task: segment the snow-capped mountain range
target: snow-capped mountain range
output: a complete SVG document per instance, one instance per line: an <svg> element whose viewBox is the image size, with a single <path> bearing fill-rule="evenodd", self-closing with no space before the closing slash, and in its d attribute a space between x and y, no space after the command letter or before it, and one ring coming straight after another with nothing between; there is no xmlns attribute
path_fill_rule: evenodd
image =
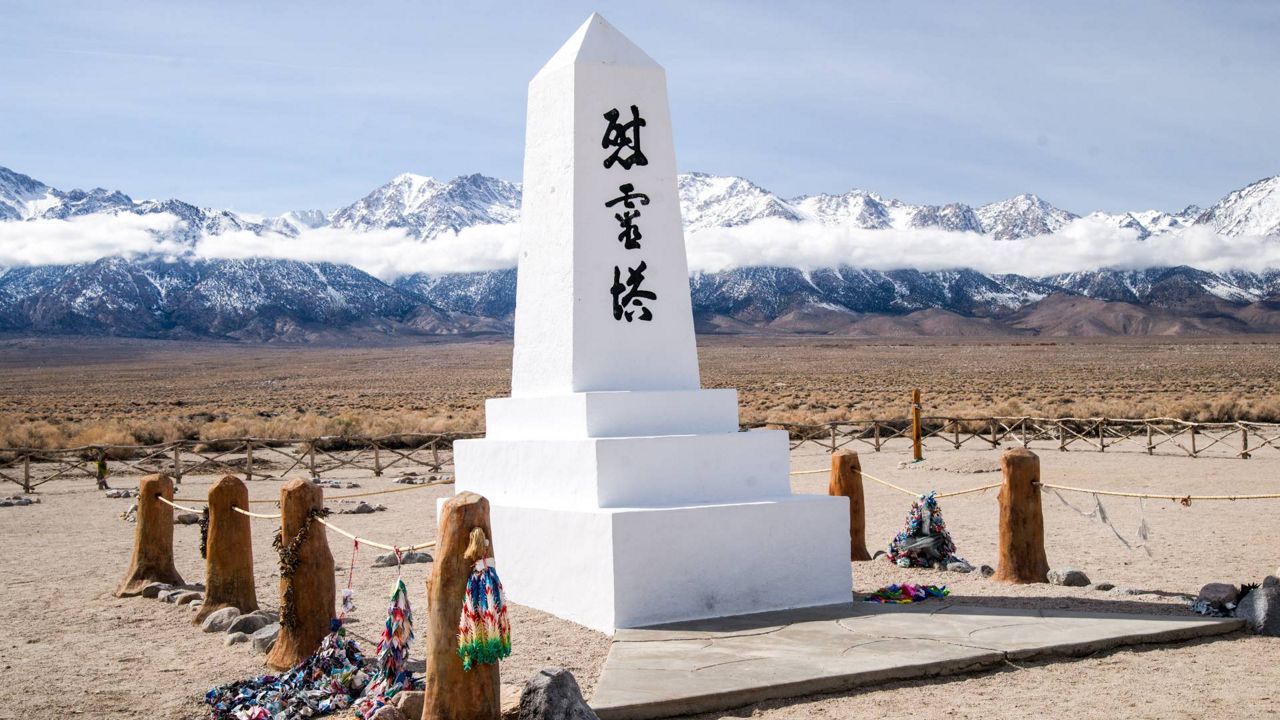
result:
<svg viewBox="0 0 1280 720"><path fill-rule="evenodd" d="M1122 271L1103 270L1039 277L985 274L965 269L929 272L868 270L844 266L808 271L786 267L748 267L691 276L695 312L703 331L792 331L869 334L1049 332L1062 334L1093 333L1275 331L1280 325L1280 271L1213 273L1185 267ZM515 270L406 276L385 282L344 264L271 259L217 260L171 257L102 258L90 263L0 268L0 331L287 340L345 337L355 332L375 334L507 332L514 304ZM0 223L105 215L169 213L182 220L171 239L188 246L205 237L237 232L294 237L319 227L358 231L399 230L423 241L471 227L514 223L519 219L520 185L475 174L446 181L406 173L336 211L305 210L264 218L193 205L179 200L136 200L121 192L102 189L63 191L0 166ZM916 205L865 191L782 198L743 178L690 173L679 176L679 193L687 232L743 226L762 219L873 230L936 229L974 233L1010 243L1058 231L1080 218L1029 193L975 208L962 204ZM1277 175L1231 193L1206 210L1093 213L1085 217L1148 238L1200 225L1225 236L1280 235L1280 179Z"/></svg>

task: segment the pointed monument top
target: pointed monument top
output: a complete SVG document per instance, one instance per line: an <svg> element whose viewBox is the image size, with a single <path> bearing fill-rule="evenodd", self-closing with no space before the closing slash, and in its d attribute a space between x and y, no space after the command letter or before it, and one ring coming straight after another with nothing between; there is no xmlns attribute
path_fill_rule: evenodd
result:
<svg viewBox="0 0 1280 720"><path fill-rule="evenodd" d="M662 68L655 61L607 21L599 13L593 13L551 58L538 74L563 66L590 64Z"/></svg>

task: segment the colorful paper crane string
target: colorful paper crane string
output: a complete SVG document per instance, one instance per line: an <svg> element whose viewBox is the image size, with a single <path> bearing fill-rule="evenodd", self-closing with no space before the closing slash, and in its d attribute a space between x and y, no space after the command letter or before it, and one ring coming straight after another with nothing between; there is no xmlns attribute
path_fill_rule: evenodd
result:
<svg viewBox="0 0 1280 720"><path fill-rule="evenodd" d="M458 643L458 655L462 658L465 671L477 664L493 664L511 654L511 630L502 586L491 557L476 561L467 585L459 626Z"/></svg>

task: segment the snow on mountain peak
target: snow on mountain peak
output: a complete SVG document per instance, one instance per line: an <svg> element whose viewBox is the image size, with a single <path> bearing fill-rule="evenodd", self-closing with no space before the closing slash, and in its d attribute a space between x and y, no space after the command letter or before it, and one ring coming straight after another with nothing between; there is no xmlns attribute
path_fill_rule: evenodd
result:
<svg viewBox="0 0 1280 720"><path fill-rule="evenodd" d="M730 227L743 225L762 218L778 218L791 221L802 220L802 215L794 206L765 189L741 177L713 175L695 172L678 175L678 188L685 228L690 231L715 227Z"/></svg>
<svg viewBox="0 0 1280 720"><path fill-rule="evenodd" d="M1196 218L1195 223L1208 225L1218 232L1227 235L1280 235L1280 175L1258 181L1231 193Z"/></svg>
<svg viewBox="0 0 1280 720"><path fill-rule="evenodd" d="M1005 200L982 206L974 212L981 222L983 231L1000 240L1009 240L1055 232L1079 216L1052 206L1034 194L1024 193Z"/></svg>

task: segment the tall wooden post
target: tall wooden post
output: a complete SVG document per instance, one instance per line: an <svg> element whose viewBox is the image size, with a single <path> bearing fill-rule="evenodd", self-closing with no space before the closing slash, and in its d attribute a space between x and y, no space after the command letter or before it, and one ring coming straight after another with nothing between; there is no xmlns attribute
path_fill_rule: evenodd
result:
<svg viewBox="0 0 1280 720"><path fill-rule="evenodd" d="M167 475L156 474L140 478L138 491L134 549L129 567L114 593L116 597L128 597L140 595L144 587L153 582L160 582L179 585L185 584L174 564L173 545L174 512L172 506L160 500L161 496L171 502L173 497L173 482Z"/></svg>
<svg viewBox="0 0 1280 720"><path fill-rule="evenodd" d="M919 389L914 389L912 395L912 428L913 458L916 462L923 460L922 451L921 405L921 394Z"/></svg>
<svg viewBox="0 0 1280 720"><path fill-rule="evenodd" d="M845 449L833 453L828 491L829 495L849 498L850 537L851 543L850 557L852 561L866 561L872 559L865 544L865 501L860 462L857 452Z"/></svg>
<svg viewBox="0 0 1280 720"><path fill-rule="evenodd" d="M1046 583L1049 567L1044 546L1044 524L1041 500L1039 459L1035 453L1025 448L1015 448L1005 452L1000 459L1004 482L999 494L999 521L998 566L994 575L995 580L1017 584Z"/></svg>
<svg viewBox="0 0 1280 720"><path fill-rule="evenodd" d="M234 509L248 510L248 491L244 482L232 475L225 475L211 486L208 492L208 523L206 549L206 591L203 603L192 623L199 626L208 615L221 608L234 607L246 613L259 609L255 590L250 518Z"/></svg>
<svg viewBox="0 0 1280 720"><path fill-rule="evenodd" d="M323 638L329 633L331 620L335 617L335 591L334 560L328 545L325 526L313 520L305 540L298 550L298 564L291 578L281 577L280 586L281 610L281 629L277 641L266 659L266 665L277 670L285 670L314 653ZM323 508L323 490L306 479L293 479L281 486L282 544L286 547L296 538L311 512ZM287 624L284 611L290 586L295 619L292 628Z"/></svg>
<svg viewBox="0 0 1280 720"><path fill-rule="evenodd" d="M426 683L422 720L496 720L502 713L498 664L481 664L466 672L457 651L457 635L466 585L475 560L466 557L473 529L480 528L487 539L491 537L489 502L483 496L469 492L463 492L448 500L441 509L435 562L427 586L429 617Z"/></svg>

